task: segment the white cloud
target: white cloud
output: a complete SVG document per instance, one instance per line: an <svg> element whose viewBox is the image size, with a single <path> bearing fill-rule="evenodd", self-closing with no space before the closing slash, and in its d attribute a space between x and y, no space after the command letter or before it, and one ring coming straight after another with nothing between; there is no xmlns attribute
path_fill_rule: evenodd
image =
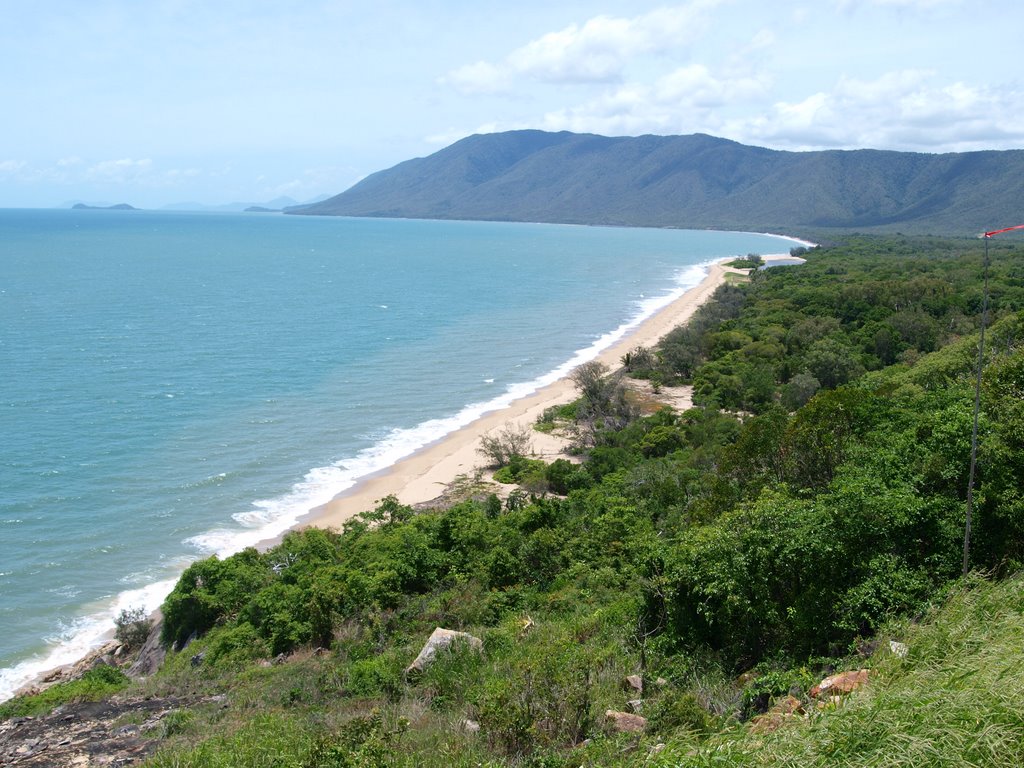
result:
<svg viewBox="0 0 1024 768"><path fill-rule="evenodd" d="M740 140L798 149L874 147L924 151L958 151L1018 145L1024 138L1024 93L1012 88L975 87L959 82L934 85L935 73L923 70L903 70L886 74L872 81L842 78L831 91L814 93L798 102L779 102L765 115L749 120L734 120L726 127L731 136Z"/></svg>
<svg viewBox="0 0 1024 768"><path fill-rule="evenodd" d="M693 42L706 29L708 12L722 0L693 0L689 4L657 9L631 18L598 16L555 32L548 33L514 50L500 63L481 61L452 70L441 80L466 93L493 93L507 90L520 77L550 83L593 83L612 82L621 78L629 61L638 56L675 52Z"/></svg>
<svg viewBox="0 0 1024 768"><path fill-rule="evenodd" d="M27 164L23 161L9 160L0 161L0 174L11 175L17 174L25 168Z"/></svg>
<svg viewBox="0 0 1024 768"><path fill-rule="evenodd" d="M168 170L165 174L165 178L172 181L182 179L189 179L201 176L202 172L200 169L192 168L187 168L183 169L174 169Z"/></svg>
<svg viewBox="0 0 1024 768"><path fill-rule="evenodd" d="M965 0L837 0L836 5L841 10L854 10L862 6L881 7L889 7L901 9L922 10L930 10L941 7L963 5Z"/></svg>
<svg viewBox="0 0 1024 768"><path fill-rule="evenodd" d="M545 129L621 134L714 131L719 124L717 111L730 105L759 98L770 85L766 77L740 74L729 76L717 76L701 63L675 69L649 85L638 83L630 83L577 107L564 109L546 114L542 122Z"/></svg>
<svg viewBox="0 0 1024 768"><path fill-rule="evenodd" d="M464 129L450 128L445 131L426 136L422 139L427 145L442 146L447 146L471 135L493 133L506 130L513 130L523 128L536 128L536 126L517 123L513 124L504 124L497 122L491 121L478 125L475 129L468 131Z"/></svg>
<svg viewBox="0 0 1024 768"><path fill-rule="evenodd" d="M149 174L152 168L152 162L149 158L136 160L129 158L101 161L88 168L85 175L89 180L117 183L125 183L137 181Z"/></svg>
<svg viewBox="0 0 1024 768"><path fill-rule="evenodd" d="M785 149L880 148L933 152L1019 147L1024 141L1024 92L1018 86L978 87L962 82L940 83L936 71L917 69L896 70L868 80L841 76L831 89L811 93L798 100L769 102L773 84L770 76L762 73L717 73L700 63L675 68L652 83L630 82L608 90L597 97L545 113L538 119L487 125L476 132L525 128L614 135L710 133L746 143ZM449 143L464 134L455 132L433 137L436 143Z"/></svg>
<svg viewBox="0 0 1024 768"><path fill-rule="evenodd" d="M449 73L442 81L449 83L465 94L475 94L496 93L506 90L512 83L512 73L509 67L500 67L484 61L480 61L473 64L463 66Z"/></svg>

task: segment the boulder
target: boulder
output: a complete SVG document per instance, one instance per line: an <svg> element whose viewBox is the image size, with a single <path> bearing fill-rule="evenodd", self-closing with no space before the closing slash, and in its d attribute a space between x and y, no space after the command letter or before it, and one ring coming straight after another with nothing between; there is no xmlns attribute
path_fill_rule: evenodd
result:
<svg viewBox="0 0 1024 768"><path fill-rule="evenodd" d="M139 652L138 656L126 673L132 678L147 677L156 672L162 664L166 655L166 649L161 641L162 622L158 619L153 624L145 642Z"/></svg>
<svg viewBox="0 0 1024 768"><path fill-rule="evenodd" d="M483 641L467 633L438 627L433 632L416 658L406 669L406 673L415 671L421 672L434 661L436 655L439 650L447 649L457 642L467 643L474 651L482 651Z"/></svg>
<svg viewBox="0 0 1024 768"><path fill-rule="evenodd" d="M627 691L639 693L642 693L644 688L642 676L637 674L633 674L625 677L623 681L623 688Z"/></svg>
<svg viewBox="0 0 1024 768"><path fill-rule="evenodd" d="M889 643L889 648L891 653L899 658L905 658L910 650L907 645L901 642L890 640Z"/></svg>
<svg viewBox="0 0 1024 768"><path fill-rule="evenodd" d="M870 672L866 669L842 672L825 678L818 684L811 688L809 695L814 698L818 698L823 695L830 696L849 693L861 687L867 683Z"/></svg>
<svg viewBox="0 0 1024 768"><path fill-rule="evenodd" d="M779 729L788 722L804 716L804 711L802 702L791 694L779 700L767 711L751 720L751 731L758 733L768 733Z"/></svg>
<svg viewBox="0 0 1024 768"><path fill-rule="evenodd" d="M630 713L611 710L607 710L605 714L606 722L612 731L618 733L641 733L645 730L647 723L647 719L639 715Z"/></svg>
<svg viewBox="0 0 1024 768"><path fill-rule="evenodd" d="M831 695L818 700L816 704L817 709L821 710L832 709L836 709L842 704L844 697L840 695Z"/></svg>

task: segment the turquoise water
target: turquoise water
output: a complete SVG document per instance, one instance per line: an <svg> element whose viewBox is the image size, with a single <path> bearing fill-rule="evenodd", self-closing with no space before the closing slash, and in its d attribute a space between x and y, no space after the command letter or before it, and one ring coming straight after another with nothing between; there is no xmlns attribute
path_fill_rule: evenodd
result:
<svg viewBox="0 0 1024 768"><path fill-rule="evenodd" d="M39 670L76 658L96 641L121 607L155 608L187 562L212 552L223 555L281 532L310 510L369 474L515 397L526 394L612 342L625 328L699 280L708 259L737 254L787 252L791 241L754 234L516 224L148 212L0 210L0 628L0 699Z"/></svg>

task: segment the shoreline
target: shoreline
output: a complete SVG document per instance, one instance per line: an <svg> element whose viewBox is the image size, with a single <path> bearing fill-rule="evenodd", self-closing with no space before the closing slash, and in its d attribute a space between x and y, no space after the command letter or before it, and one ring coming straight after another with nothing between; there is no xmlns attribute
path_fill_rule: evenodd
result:
<svg viewBox="0 0 1024 768"><path fill-rule="evenodd" d="M480 415L475 419L387 466L361 478L351 487L297 518L287 530L255 542L257 549L264 550L278 543L288 531L314 527L338 529L359 513L376 509L379 501L392 494L401 502L410 506L434 501L462 476L471 476L486 461L478 451L482 436L513 426L531 426L546 408L572 401L578 395L568 375L581 360L558 378L528 394ZM726 279L726 274L745 272L725 267L724 263L739 257L734 255L698 265L705 273L697 284L687 289L646 317L626 326L624 333L607 347L588 359L601 362L613 370L620 368L622 355L638 346L651 346L675 328L685 323ZM71 662L59 662L19 681L9 695L16 695L38 684L57 670L72 668L93 655L113 634L113 627L103 632L96 645L78 653ZM532 432L533 453L550 461L562 455L568 441L554 435ZM765 255L766 260L790 258L785 252ZM796 238L772 234L783 241L798 242Z"/></svg>
<svg viewBox="0 0 1024 768"><path fill-rule="evenodd" d="M484 460L478 450L482 438L509 428L530 427L547 407L569 403L578 395L569 377L565 375L530 394L515 400L506 406L483 414L473 421L387 467L361 480L326 503L311 510L299 523L297 528L317 527L340 529L346 522L362 512L372 510L386 497L395 496L400 503L412 506L434 500L462 476L469 476L482 467ZM641 322L593 358L614 370L621 366L620 357L637 346L652 346L676 327L685 323L725 280L728 273L744 274L723 265L736 256L707 264L705 276L697 284ZM530 435L534 456L548 459L561 455L567 441L557 436L534 432ZM261 543L261 547L270 546L281 539L277 537Z"/></svg>

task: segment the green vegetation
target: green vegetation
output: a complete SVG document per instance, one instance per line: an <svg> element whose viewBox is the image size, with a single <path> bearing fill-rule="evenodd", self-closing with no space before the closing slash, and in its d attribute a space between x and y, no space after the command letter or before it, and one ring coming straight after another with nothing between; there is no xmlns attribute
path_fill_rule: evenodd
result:
<svg viewBox="0 0 1024 768"><path fill-rule="evenodd" d="M75 680L54 685L37 694L18 697L0 705L0 721L14 717L34 716L47 713L59 706L70 702L95 701L103 700L129 686L129 678L116 668L104 664L87 672L81 677Z"/></svg>
<svg viewBox="0 0 1024 768"><path fill-rule="evenodd" d="M720 288L714 299L654 350L634 350L624 363L630 375L694 382L697 408L640 415L620 374L585 366L575 377L580 400L544 415L551 429L577 429L583 464L529 460L518 439L501 446L500 479L520 485L503 504L496 496L418 513L390 498L337 531L293 531L274 549L197 562L186 571L164 605L163 638L177 649L142 690L151 695L228 693L228 708L195 708L173 722L150 766L416 766L836 765L1020 765L1024 740L1024 683L1018 652L1024 633L1024 492L1024 252L998 247L991 280L993 319L987 338L972 566L987 576L959 579L982 272L976 242L861 238L810 254L802 267L758 271L748 284ZM870 667L869 685L841 705L818 709L807 690L827 673ZM462 645L443 652L422 672L408 670L428 635L439 626L470 633L484 641L482 654ZM775 732L753 731L749 721L788 696L808 715L791 717ZM618 733L604 717L635 700L647 723L644 733ZM910 647L905 659L888 650L890 637ZM629 675L640 676L643 692L623 686Z"/></svg>
<svg viewBox="0 0 1024 768"><path fill-rule="evenodd" d="M733 261L726 263L726 266L738 269L756 269L764 265L764 259L758 254L750 253L747 256L735 259Z"/></svg>
<svg viewBox="0 0 1024 768"><path fill-rule="evenodd" d="M115 639L130 649L138 649L142 647L150 634L152 623L144 608L133 608L131 609L123 609L115 620Z"/></svg>
<svg viewBox="0 0 1024 768"><path fill-rule="evenodd" d="M798 720L777 731L750 738L745 728L734 726L712 737L696 751L684 743L671 743L649 765L660 766L768 766L795 765L824 768L834 766L885 768L889 766L984 766L991 768L1019 766L1024 758L1024 670L1019 656L1024 626L1024 581L1017 577L999 584L972 579L957 587L943 606L921 623L892 626L910 649L903 660L882 648L870 660L874 677L869 687L834 710L812 711L808 720Z"/></svg>

